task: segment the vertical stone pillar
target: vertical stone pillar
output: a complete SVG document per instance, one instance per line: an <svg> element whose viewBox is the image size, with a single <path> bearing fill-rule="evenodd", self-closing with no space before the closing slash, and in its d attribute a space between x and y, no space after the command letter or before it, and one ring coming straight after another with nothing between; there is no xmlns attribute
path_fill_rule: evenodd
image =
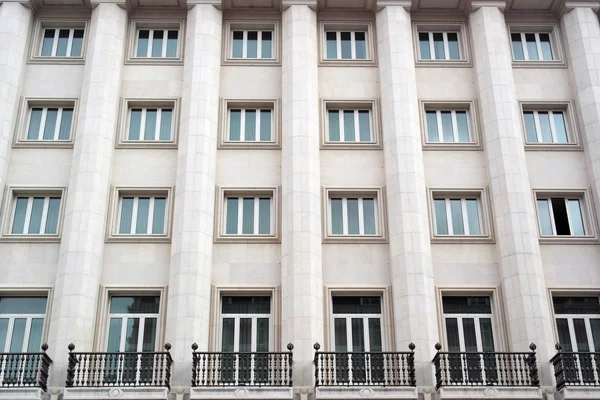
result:
<svg viewBox="0 0 600 400"><path fill-rule="evenodd" d="M21 85L24 74L28 45L28 37L32 23L32 11L19 2L4 1L0 5L0 128L0 191L4 192L4 186L6 181L18 107Z"/></svg>
<svg viewBox="0 0 600 400"><path fill-rule="evenodd" d="M102 267L111 172L117 119L127 20L127 11L114 2L98 2L92 13L83 78L78 120L69 181L64 216L62 236L50 324L49 343L54 361L52 379L53 384L63 385L68 354L67 345L73 341L79 351L92 351L98 302L98 293Z"/></svg>
<svg viewBox="0 0 600 400"><path fill-rule="evenodd" d="M202 4L192 5L187 18L182 103L175 192L170 274L166 340L173 346L171 351L174 359L173 385L189 385L191 377L191 344L197 342L200 351L207 351L209 343L209 328L215 194L219 92L219 76L220 72L222 12L209 2L203 0Z"/></svg>
<svg viewBox="0 0 600 400"><path fill-rule="evenodd" d="M301 386L312 386L314 374L312 362L314 351L312 346L315 341L322 342L323 334L321 205L320 200L319 122L318 109L318 56L316 12L307 6L310 1L289 1L293 4L283 12L282 19L282 113L282 258L281 273L282 295L282 344L294 343L294 384Z"/></svg>
<svg viewBox="0 0 600 400"><path fill-rule="evenodd" d="M495 220L505 315L511 351L528 351L529 343L534 342L538 345L539 360L548 360L553 353L553 331L540 251L535 211L526 163L521 119L514 82L510 44L503 12L495 6L482 6L470 14L469 19L473 44L477 80L482 117L484 145L490 182L489 186Z"/></svg>
<svg viewBox="0 0 600 400"><path fill-rule="evenodd" d="M439 340L438 336L436 314L434 281L428 219L428 212L421 139L410 12L400 5L388 5L376 14L381 94L381 106L386 178L387 210L388 216L390 260L393 299L396 351L407 351L410 341L416 344L417 384L422 385L432 385L431 360L435 352L434 344Z"/></svg>

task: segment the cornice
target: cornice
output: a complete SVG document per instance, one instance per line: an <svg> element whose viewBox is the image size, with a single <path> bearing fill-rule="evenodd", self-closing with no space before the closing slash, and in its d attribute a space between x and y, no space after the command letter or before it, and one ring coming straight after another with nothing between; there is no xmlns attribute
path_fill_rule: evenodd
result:
<svg viewBox="0 0 600 400"><path fill-rule="evenodd" d="M222 0L187 0L187 8L190 9L196 5L212 5L216 8L220 10L222 10L223 9Z"/></svg>
<svg viewBox="0 0 600 400"><path fill-rule="evenodd" d="M598 13L600 9L600 1L566 1L563 8L563 13L571 11L576 8L591 8L594 12Z"/></svg>
<svg viewBox="0 0 600 400"><path fill-rule="evenodd" d="M313 10L317 10L317 0L282 0L281 9L284 10L288 9L290 6L295 5L305 5L312 9Z"/></svg>
<svg viewBox="0 0 600 400"><path fill-rule="evenodd" d="M492 7L497 8L499 8L503 13L507 6L506 1L494 0L473 0L471 3L470 12L474 12L483 7Z"/></svg>
<svg viewBox="0 0 600 400"><path fill-rule="evenodd" d="M376 4L375 9L378 11L388 6L399 6L404 8L408 11L410 11L412 6L412 0L376 0Z"/></svg>

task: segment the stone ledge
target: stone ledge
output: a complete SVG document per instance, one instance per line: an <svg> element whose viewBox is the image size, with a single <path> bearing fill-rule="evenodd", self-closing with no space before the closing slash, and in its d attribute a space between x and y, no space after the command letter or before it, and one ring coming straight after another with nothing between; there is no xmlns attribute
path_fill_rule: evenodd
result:
<svg viewBox="0 0 600 400"><path fill-rule="evenodd" d="M418 397L416 387L374 387L358 386L356 387L316 387L316 399L417 399Z"/></svg>
<svg viewBox="0 0 600 400"><path fill-rule="evenodd" d="M21 400L42 400L47 398L46 394L39 388L19 388L16 387L12 388L4 388L0 389L0 399Z"/></svg>
<svg viewBox="0 0 600 400"><path fill-rule="evenodd" d="M63 398L65 400L110 400L114 399L133 400L168 400L168 392L167 388L161 387L100 387L96 388L90 387L83 387L81 388L65 388Z"/></svg>
<svg viewBox="0 0 600 400"><path fill-rule="evenodd" d="M293 397L292 387L235 387L201 387L191 388L190 395L190 400L201 399L257 399L262 399L291 400Z"/></svg>
<svg viewBox="0 0 600 400"><path fill-rule="evenodd" d="M438 390L436 398L440 400L446 400L481 399L526 400L533 399L538 400L542 399L541 389L534 387L443 387Z"/></svg>
<svg viewBox="0 0 600 400"><path fill-rule="evenodd" d="M555 399L560 400L592 400L590 399L598 400L600 397L600 387L565 387L558 392L555 396Z"/></svg>

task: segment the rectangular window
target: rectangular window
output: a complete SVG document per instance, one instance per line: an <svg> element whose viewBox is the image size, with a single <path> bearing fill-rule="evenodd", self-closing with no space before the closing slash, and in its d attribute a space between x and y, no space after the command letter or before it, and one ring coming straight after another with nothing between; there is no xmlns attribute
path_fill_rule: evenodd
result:
<svg viewBox="0 0 600 400"><path fill-rule="evenodd" d="M74 107L40 107L34 106L29 109L29 113L25 139L27 141L70 141L71 139L73 116Z"/></svg>
<svg viewBox="0 0 600 400"><path fill-rule="evenodd" d="M248 108L230 108L228 114L227 142L273 142L273 110L262 108L258 109Z"/></svg>
<svg viewBox="0 0 600 400"><path fill-rule="evenodd" d="M366 143L370 143L374 142L372 122L371 110L367 109L327 109L328 118L327 131L327 141L337 143L341 142L352 143L359 142Z"/></svg>
<svg viewBox="0 0 600 400"><path fill-rule="evenodd" d="M419 60L441 60L446 61L461 60L461 46L459 42L459 32L418 32L419 40L418 52L419 56Z"/></svg>
<svg viewBox="0 0 600 400"><path fill-rule="evenodd" d="M513 53L513 59L516 61L549 61L556 60L557 58L551 42L551 34L547 32L511 32L511 38Z"/></svg>
<svg viewBox="0 0 600 400"><path fill-rule="evenodd" d="M469 124L469 114L467 110L425 110L425 122L427 135L426 140L427 143L473 143L474 141Z"/></svg>
<svg viewBox="0 0 600 400"><path fill-rule="evenodd" d="M136 46L135 57L140 58L179 58L179 29L138 29L136 35Z"/></svg>
<svg viewBox="0 0 600 400"><path fill-rule="evenodd" d="M331 235L378 235L378 212L376 199L372 197L356 197L356 198L332 196L329 201L331 218L329 230Z"/></svg>
<svg viewBox="0 0 600 400"><path fill-rule="evenodd" d="M17 195L14 199L13 212L11 221L10 234L19 235L56 235L58 232L59 218L61 207L61 196L34 196L36 195L26 196Z"/></svg>
<svg viewBox="0 0 600 400"><path fill-rule="evenodd" d="M581 198L571 197L537 197L537 204L539 223L541 236L581 236L590 235L586 228L585 217L583 210Z"/></svg>
<svg viewBox="0 0 600 400"><path fill-rule="evenodd" d="M231 52L230 57L234 59L274 59L273 42L273 38L274 34L273 30L246 30L236 29L231 31Z"/></svg>
<svg viewBox="0 0 600 400"><path fill-rule="evenodd" d="M153 352L157 350L158 327L160 300L160 296L112 296L110 300L108 324L107 352Z"/></svg>
<svg viewBox="0 0 600 400"><path fill-rule="evenodd" d="M124 235L162 235L166 234L167 209L167 198L160 196L121 196L119 200L119 220L118 233Z"/></svg>
<svg viewBox="0 0 600 400"><path fill-rule="evenodd" d="M84 29L72 28L46 28L42 30L42 37L39 56L43 57L82 57L84 33Z"/></svg>
<svg viewBox="0 0 600 400"><path fill-rule="evenodd" d="M330 31L325 31L326 43L325 60L365 60L369 58L367 40L367 31Z"/></svg>
<svg viewBox="0 0 600 400"><path fill-rule="evenodd" d="M172 141L174 121L172 107L162 108L139 107L129 108L127 136L126 140L131 141Z"/></svg>
<svg viewBox="0 0 600 400"><path fill-rule="evenodd" d="M481 210L479 198L471 197L452 197L446 198L434 197L434 227L435 235L446 236L478 236L485 235L481 219Z"/></svg>
<svg viewBox="0 0 600 400"><path fill-rule="evenodd" d="M582 296L574 297L553 296L553 303L556 320L558 339L563 352L578 352L582 353L593 352L600 352L600 302L598 296ZM592 366L593 359L579 355L579 364L580 369L573 364L578 362L573 359L566 359L565 362L571 367L579 370L584 381L593 382L594 376L594 369ZM572 377L578 380L579 378Z"/></svg>
<svg viewBox="0 0 600 400"><path fill-rule="evenodd" d="M43 329L46 310L47 297L0 297L0 352L9 353L25 353L29 352L36 353L41 351ZM4 373L4 378L7 379L9 374L13 373L9 368L16 367L21 360L13 360L13 365L7 362L0 374ZM15 375L21 375L20 372L14 371ZM38 367L31 365L33 370Z"/></svg>
<svg viewBox="0 0 600 400"><path fill-rule="evenodd" d="M526 141L529 144L563 144L570 143L569 135L567 127L566 116L564 111L542 111L524 110L523 115L525 127Z"/></svg>
<svg viewBox="0 0 600 400"><path fill-rule="evenodd" d="M259 196L253 197L231 197L229 196L225 198L225 235L272 235L274 229L273 225L272 206L272 198Z"/></svg>
<svg viewBox="0 0 600 400"><path fill-rule="evenodd" d="M492 316L491 299L487 296L470 297L448 296L443 296L442 301L447 344L449 352L495 352ZM465 356L462 360L464 370L468 370L475 375L481 375L483 366L479 357L472 359ZM452 379L458 381L463 380L457 375L461 373L460 369L450 373ZM474 377L470 377L470 381L475 381Z"/></svg>

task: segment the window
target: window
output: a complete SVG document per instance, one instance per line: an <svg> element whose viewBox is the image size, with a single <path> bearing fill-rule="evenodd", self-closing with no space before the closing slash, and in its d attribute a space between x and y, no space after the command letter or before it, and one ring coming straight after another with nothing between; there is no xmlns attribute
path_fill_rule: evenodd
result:
<svg viewBox="0 0 600 400"><path fill-rule="evenodd" d="M327 138L329 142L373 142L373 138L371 122L371 111L368 109L329 109L327 113L328 115L328 136Z"/></svg>
<svg viewBox="0 0 600 400"><path fill-rule="evenodd" d="M45 57L82 57L83 49L84 29L64 28L44 28L42 36L42 42L40 48L40 56Z"/></svg>
<svg viewBox="0 0 600 400"><path fill-rule="evenodd" d="M279 21L227 21L224 25L223 37L227 39L224 44L223 59L223 64L277 64L280 62L279 55L278 43Z"/></svg>
<svg viewBox="0 0 600 400"><path fill-rule="evenodd" d="M473 142L470 131L469 124L469 116L467 110L426 110L426 120L427 142L432 143L468 143Z"/></svg>
<svg viewBox="0 0 600 400"><path fill-rule="evenodd" d="M461 60L461 53L459 41L459 32L419 32L419 60Z"/></svg>
<svg viewBox="0 0 600 400"><path fill-rule="evenodd" d="M42 338L47 299L46 297L0 297L0 352L8 353L37 352L41 351Z"/></svg>
<svg viewBox="0 0 600 400"><path fill-rule="evenodd" d="M29 112L25 141L70 141L71 137L73 116L73 106L69 107L31 107Z"/></svg>
<svg viewBox="0 0 600 400"><path fill-rule="evenodd" d="M144 58L178 58L178 49L179 31L176 29L140 29L137 31L136 52L135 57Z"/></svg>
<svg viewBox="0 0 600 400"><path fill-rule="evenodd" d="M455 67L462 66L467 67L472 65L470 60L469 47L469 36L467 32L466 24L462 22L452 22L430 23L417 22L413 24L415 64L421 67L433 67L442 65Z"/></svg>
<svg viewBox="0 0 600 400"><path fill-rule="evenodd" d="M374 47L372 33L372 22L359 23L341 22L321 22L320 25L322 41L321 44L321 62L325 63L341 65L363 64L370 64L374 65L375 61Z"/></svg>
<svg viewBox="0 0 600 400"><path fill-rule="evenodd" d="M127 132L127 141L171 141L173 132L173 108L136 108L129 109L129 122Z"/></svg>
<svg viewBox="0 0 600 400"><path fill-rule="evenodd" d="M16 235L56 235L58 231L59 218L61 207L61 197L43 196L17 196L14 202L13 215L10 233Z"/></svg>
<svg viewBox="0 0 600 400"><path fill-rule="evenodd" d="M586 230L585 221L581 199L576 197L553 197L543 198L538 196L537 200L537 204L541 236L584 236L588 234Z"/></svg>
<svg viewBox="0 0 600 400"><path fill-rule="evenodd" d="M513 52L514 61L523 61L554 60L551 42L549 33L512 33L511 36Z"/></svg>
<svg viewBox="0 0 600 400"><path fill-rule="evenodd" d="M228 131L227 141L232 142L273 142L272 130L273 122L273 110L265 108L261 109L243 108L231 108L228 113Z"/></svg>
<svg viewBox="0 0 600 400"><path fill-rule="evenodd" d="M273 59L273 31L269 30L262 31L242 30L234 30L231 32L232 36L232 58L257 59Z"/></svg>
<svg viewBox="0 0 600 400"><path fill-rule="evenodd" d="M469 241L482 242L494 242L489 216L489 206L485 189L475 190L464 190L430 189L432 198L431 203L431 216L432 242L465 242Z"/></svg>

